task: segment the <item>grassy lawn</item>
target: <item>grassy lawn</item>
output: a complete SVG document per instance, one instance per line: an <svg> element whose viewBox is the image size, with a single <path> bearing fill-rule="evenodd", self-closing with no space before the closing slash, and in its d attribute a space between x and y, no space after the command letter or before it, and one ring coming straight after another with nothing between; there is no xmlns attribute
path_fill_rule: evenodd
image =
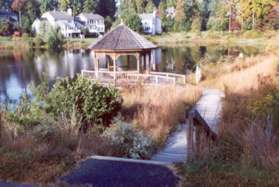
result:
<svg viewBox="0 0 279 187"><path fill-rule="evenodd" d="M32 44L33 37L18 37L14 38L10 37L6 37L0 36L0 49L11 49L18 48L19 46L22 48L29 48L33 47ZM77 38L72 38L70 39L66 39L65 49L79 49L84 48L82 49L88 48L95 40L96 42L96 38L87 38L83 39Z"/></svg>
<svg viewBox="0 0 279 187"><path fill-rule="evenodd" d="M261 45L265 44L278 45L279 43L279 33L275 31L260 32L256 31L248 31L239 33L219 32L213 32L207 31L205 32L194 33L190 32L183 32L163 33L162 35L154 36L146 36L148 39L161 46L168 46L191 45L209 45L214 44L235 45L256 45L260 44Z"/></svg>

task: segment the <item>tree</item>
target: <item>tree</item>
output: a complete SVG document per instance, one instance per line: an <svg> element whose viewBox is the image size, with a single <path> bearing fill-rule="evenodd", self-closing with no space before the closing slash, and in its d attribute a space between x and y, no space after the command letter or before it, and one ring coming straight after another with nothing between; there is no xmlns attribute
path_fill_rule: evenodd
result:
<svg viewBox="0 0 279 187"><path fill-rule="evenodd" d="M28 0L25 4L23 11L22 18L22 26L23 30L27 32L31 32L31 28L32 24L36 18L39 14L39 12L37 8L36 7L38 6L38 2L35 0Z"/></svg>
<svg viewBox="0 0 279 187"><path fill-rule="evenodd" d="M48 49L55 51L59 51L59 50L63 49L63 46L65 42L65 38L64 37L60 31L60 29L58 28L51 28L48 33L47 37L47 41L46 41Z"/></svg>
<svg viewBox="0 0 279 187"><path fill-rule="evenodd" d="M79 0L72 0L71 6L73 11L73 15L75 16L79 14L82 10L82 2Z"/></svg>
<svg viewBox="0 0 279 187"><path fill-rule="evenodd" d="M152 0L148 0L146 5L145 8L145 12L150 13L152 13L153 12L155 7L154 4Z"/></svg>
<svg viewBox="0 0 279 187"><path fill-rule="evenodd" d="M229 29L229 23L231 19L232 21L232 13L229 14L231 15L228 15L228 12L234 12L229 10L231 9L231 8L230 4L226 4L228 3L222 0L216 0L214 4L213 5L213 10L211 15L207 24L208 29L218 31L224 31Z"/></svg>
<svg viewBox="0 0 279 187"><path fill-rule="evenodd" d="M105 0L100 0L98 4L98 9L97 13L98 13L104 17L110 16L112 19L115 15L116 11L116 4L115 0L109 0L103 1Z"/></svg>
<svg viewBox="0 0 279 187"><path fill-rule="evenodd" d="M70 0L59 0L59 6L60 10L65 11L70 7Z"/></svg>
<svg viewBox="0 0 279 187"><path fill-rule="evenodd" d="M176 8L176 12L175 19L177 25L181 25L185 19L185 13L184 9L185 5L185 0L177 0Z"/></svg>
<svg viewBox="0 0 279 187"><path fill-rule="evenodd" d="M132 14L130 14L126 17L124 19L125 24L130 28L135 31L140 32L142 31L142 25L141 20L138 14L134 13Z"/></svg>
<svg viewBox="0 0 279 187"><path fill-rule="evenodd" d="M241 18L246 27L246 28L251 29L249 28L255 29L257 24L261 24L264 19L266 15L268 15L270 11L273 8L274 4L278 1L274 0L240 0L241 14Z"/></svg>
<svg viewBox="0 0 279 187"><path fill-rule="evenodd" d="M53 0L41 0L40 3L40 10L42 15L43 13L52 9L53 9L53 4L54 6Z"/></svg>
<svg viewBox="0 0 279 187"><path fill-rule="evenodd" d="M12 9L13 10L17 12L18 12L19 16L19 25L22 26L22 12L24 8L25 4L27 1L28 0L14 0L12 3L11 7Z"/></svg>
<svg viewBox="0 0 279 187"><path fill-rule="evenodd" d="M4 7L4 0L0 0L0 8L1 6L0 10L2 7L3 5Z"/></svg>
<svg viewBox="0 0 279 187"><path fill-rule="evenodd" d="M83 6L83 11L88 13L93 12L94 14L97 10L98 4L98 0L85 0Z"/></svg>

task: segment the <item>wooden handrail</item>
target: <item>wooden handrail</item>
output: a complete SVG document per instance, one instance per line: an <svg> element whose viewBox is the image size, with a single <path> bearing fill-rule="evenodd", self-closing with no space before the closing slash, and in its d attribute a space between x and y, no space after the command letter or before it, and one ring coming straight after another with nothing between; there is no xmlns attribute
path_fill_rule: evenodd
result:
<svg viewBox="0 0 279 187"><path fill-rule="evenodd" d="M188 122L189 127L187 133L187 146L188 160L190 161L196 159L205 158L211 150L212 145L218 140L218 135L212 130L208 124L201 115L196 109L194 109L189 112L189 115L186 115L186 118L189 118Z"/></svg>
<svg viewBox="0 0 279 187"><path fill-rule="evenodd" d="M194 122L194 125L198 125L202 126L202 127L206 133L208 137L209 136L213 141L215 141L217 140L217 134L212 130L208 124L201 115L196 109L194 109L190 112L190 116L193 118Z"/></svg>

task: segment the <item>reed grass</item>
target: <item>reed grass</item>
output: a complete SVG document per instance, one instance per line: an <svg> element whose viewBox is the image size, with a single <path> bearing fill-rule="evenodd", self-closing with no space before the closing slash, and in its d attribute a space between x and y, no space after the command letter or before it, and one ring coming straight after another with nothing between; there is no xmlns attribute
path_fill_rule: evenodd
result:
<svg viewBox="0 0 279 187"><path fill-rule="evenodd" d="M158 144L163 144L170 133L178 124L185 122L185 115L187 111L199 98L201 93L201 89L192 85L188 85L184 87L168 86L156 86L144 87L139 85L131 88L129 87L123 89L122 93L124 100L124 108L122 112L123 117L127 120L133 121L133 122L138 128L142 129L152 137Z"/></svg>

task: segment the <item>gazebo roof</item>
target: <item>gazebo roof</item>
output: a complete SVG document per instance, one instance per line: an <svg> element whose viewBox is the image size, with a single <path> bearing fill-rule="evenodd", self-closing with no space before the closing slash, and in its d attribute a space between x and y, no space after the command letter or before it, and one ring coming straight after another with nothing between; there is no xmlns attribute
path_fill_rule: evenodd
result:
<svg viewBox="0 0 279 187"><path fill-rule="evenodd" d="M149 41L139 34L135 32L126 26L122 24L121 24L106 34L100 39L93 43L89 48L93 50L106 51L138 51L157 48L157 46L151 42Z"/></svg>

